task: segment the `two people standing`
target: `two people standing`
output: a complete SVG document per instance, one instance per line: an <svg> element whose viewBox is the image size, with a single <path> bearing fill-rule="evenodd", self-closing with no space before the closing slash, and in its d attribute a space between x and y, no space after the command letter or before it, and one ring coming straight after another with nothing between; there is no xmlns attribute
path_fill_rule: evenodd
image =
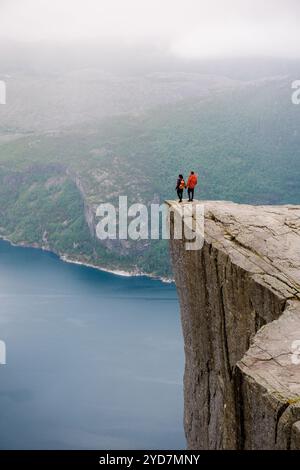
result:
<svg viewBox="0 0 300 470"><path fill-rule="evenodd" d="M194 191L198 181L197 175L192 171L191 170L187 183L185 183L184 176L180 174L177 180L176 188L180 203L182 202L183 194L184 189L187 188L188 190L188 202L192 202L194 198Z"/></svg>

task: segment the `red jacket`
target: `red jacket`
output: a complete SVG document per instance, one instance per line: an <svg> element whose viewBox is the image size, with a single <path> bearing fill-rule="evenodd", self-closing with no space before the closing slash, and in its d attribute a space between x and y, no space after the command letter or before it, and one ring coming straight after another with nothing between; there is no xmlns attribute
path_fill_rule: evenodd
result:
<svg viewBox="0 0 300 470"><path fill-rule="evenodd" d="M197 184L198 180L197 179L197 175L195 174L191 175L190 175L188 179L187 186L190 189L194 189Z"/></svg>

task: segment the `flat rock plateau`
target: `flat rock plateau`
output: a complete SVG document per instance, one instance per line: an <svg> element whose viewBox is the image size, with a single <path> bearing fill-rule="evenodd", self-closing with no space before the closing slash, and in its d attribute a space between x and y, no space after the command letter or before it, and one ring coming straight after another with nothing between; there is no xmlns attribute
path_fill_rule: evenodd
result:
<svg viewBox="0 0 300 470"><path fill-rule="evenodd" d="M186 251L184 239L178 240L171 236L170 249L176 283L180 301L186 360L184 383L185 407L184 425L189 449L300 449L300 353L300 301L300 206L252 206L220 201L194 201L204 205L204 244L202 250ZM176 201L167 201L173 212L178 213L181 207ZM174 217L171 217L171 232L174 236Z"/></svg>

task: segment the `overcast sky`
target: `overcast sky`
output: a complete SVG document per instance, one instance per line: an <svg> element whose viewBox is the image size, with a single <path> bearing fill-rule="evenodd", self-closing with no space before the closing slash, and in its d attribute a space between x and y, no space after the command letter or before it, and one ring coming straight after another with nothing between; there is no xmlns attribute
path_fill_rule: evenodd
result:
<svg viewBox="0 0 300 470"><path fill-rule="evenodd" d="M153 43L156 47L162 45L178 56L193 58L208 58L254 56L300 57L300 30L299 26L300 0L0 0L0 39L10 39L16 41L38 41L65 42L92 41L98 44L114 41L120 41L127 44Z"/></svg>

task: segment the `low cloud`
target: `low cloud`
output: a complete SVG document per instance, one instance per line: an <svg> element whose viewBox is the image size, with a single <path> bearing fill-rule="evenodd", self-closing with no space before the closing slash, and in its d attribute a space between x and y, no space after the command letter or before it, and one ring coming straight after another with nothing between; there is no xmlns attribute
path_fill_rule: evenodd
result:
<svg viewBox="0 0 300 470"><path fill-rule="evenodd" d="M297 23L300 11L300 2L296 0L220 0L147 0L3 0L0 4L0 15L1 21L0 38L19 42L62 42L66 43L91 42L102 45L108 42L121 42L130 45L136 45L144 42L151 43L156 47L166 47L174 54L182 57L195 58L250 56L300 57L300 30Z"/></svg>

